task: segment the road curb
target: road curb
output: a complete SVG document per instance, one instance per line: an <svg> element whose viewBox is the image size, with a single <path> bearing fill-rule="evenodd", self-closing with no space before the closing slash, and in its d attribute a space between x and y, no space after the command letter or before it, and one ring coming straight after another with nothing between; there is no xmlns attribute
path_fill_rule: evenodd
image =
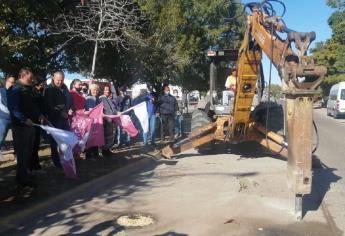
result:
<svg viewBox="0 0 345 236"><path fill-rule="evenodd" d="M64 202L69 202L68 199L74 198L84 192L88 190L89 191L95 192L100 189L101 189L110 184L113 184L119 181L123 177L132 175L143 169L144 167L158 164L150 158L144 158L112 172L80 185L75 188L51 198L41 203L39 203L27 209L10 215L0 220L0 235L10 230L16 229L27 222L23 222L29 217L33 219L33 218L41 216L46 214L50 211L58 206L61 206Z"/></svg>

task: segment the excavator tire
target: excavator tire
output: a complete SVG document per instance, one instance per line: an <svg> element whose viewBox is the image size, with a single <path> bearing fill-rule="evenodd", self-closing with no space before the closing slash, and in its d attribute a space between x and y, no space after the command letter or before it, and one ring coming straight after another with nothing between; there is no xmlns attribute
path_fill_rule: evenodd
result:
<svg viewBox="0 0 345 236"><path fill-rule="evenodd" d="M192 114L191 126L191 130L193 131L199 128L203 127L208 124L211 123L211 120L205 112L201 110L197 109Z"/></svg>
<svg viewBox="0 0 345 236"><path fill-rule="evenodd" d="M284 131L284 113L282 105L280 105L274 102L261 102L254 110L252 114L255 121L266 127L266 121L268 121L267 124L267 129L282 135ZM268 110L268 120L267 117L267 108Z"/></svg>
<svg viewBox="0 0 345 236"><path fill-rule="evenodd" d="M211 118L209 117L205 111L198 109L192 113L191 128L191 130L192 132L200 128L204 127L212 122ZM212 141L212 142L205 144L196 148L197 151L201 154L206 154L213 150L214 145L214 141Z"/></svg>

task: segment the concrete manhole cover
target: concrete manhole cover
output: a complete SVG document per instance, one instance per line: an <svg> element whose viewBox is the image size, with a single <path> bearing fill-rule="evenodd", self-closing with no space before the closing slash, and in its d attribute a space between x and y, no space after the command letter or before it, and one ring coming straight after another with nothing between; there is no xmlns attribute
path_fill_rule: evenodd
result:
<svg viewBox="0 0 345 236"><path fill-rule="evenodd" d="M126 227L143 227L151 225L155 222L154 218L148 215L140 214L131 214L129 215L125 215L121 216L116 219L116 223L121 226Z"/></svg>

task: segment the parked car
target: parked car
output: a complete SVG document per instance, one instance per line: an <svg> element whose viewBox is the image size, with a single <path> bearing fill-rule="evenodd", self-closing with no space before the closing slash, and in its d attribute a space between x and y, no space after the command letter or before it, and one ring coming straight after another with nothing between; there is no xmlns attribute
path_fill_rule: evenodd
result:
<svg viewBox="0 0 345 236"><path fill-rule="evenodd" d="M328 101L327 104L327 115L330 115L334 117L335 118L337 118L343 115L345 115L345 82L340 82L340 83L333 85L331 88Z"/></svg>

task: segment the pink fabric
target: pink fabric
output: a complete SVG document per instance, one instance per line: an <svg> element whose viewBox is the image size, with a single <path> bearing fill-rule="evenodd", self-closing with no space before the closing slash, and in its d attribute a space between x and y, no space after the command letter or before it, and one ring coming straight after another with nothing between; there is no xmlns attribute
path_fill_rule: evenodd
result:
<svg viewBox="0 0 345 236"><path fill-rule="evenodd" d="M93 119L88 117L84 115L78 115L78 114L72 117L71 126L71 131L77 136L80 141L78 143L74 148L73 151L75 154L79 154L83 151L84 151L91 129L92 123L93 123Z"/></svg>
<svg viewBox="0 0 345 236"><path fill-rule="evenodd" d="M84 112L85 98L80 94L76 91L74 90L70 90L70 94L72 95L74 107L76 109L76 113L79 114L85 113Z"/></svg>
<svg viewBox="0 0 345 236"><path fill-rule="evenodd" d="M91 127L90 135L86 145L86 149L90 148L91 147L100 147L105 145L104 133L103 120L103 103L101 103L98 105L90 111L88 115L93 121Z"/></svg>
<svg viewBox="0 0 345 236"><path fill-rule="evenodd" d="M60 157L60 161L63 168L64 173L67 178L76 179L78 179L76 172L76 167L74 158L70 160L67 161L61 158L61 155Z"/></svg>
<svg viewBox="0 0 345 236"><path fill-rule="evenodd" d="M138 131L135 127L132 121L131 120L130 116L126 115L105 115L103 116L112 119L112 121L122 128L125 132L129 134L130 137L134 137L137 136L138 132Z"/></svg>

